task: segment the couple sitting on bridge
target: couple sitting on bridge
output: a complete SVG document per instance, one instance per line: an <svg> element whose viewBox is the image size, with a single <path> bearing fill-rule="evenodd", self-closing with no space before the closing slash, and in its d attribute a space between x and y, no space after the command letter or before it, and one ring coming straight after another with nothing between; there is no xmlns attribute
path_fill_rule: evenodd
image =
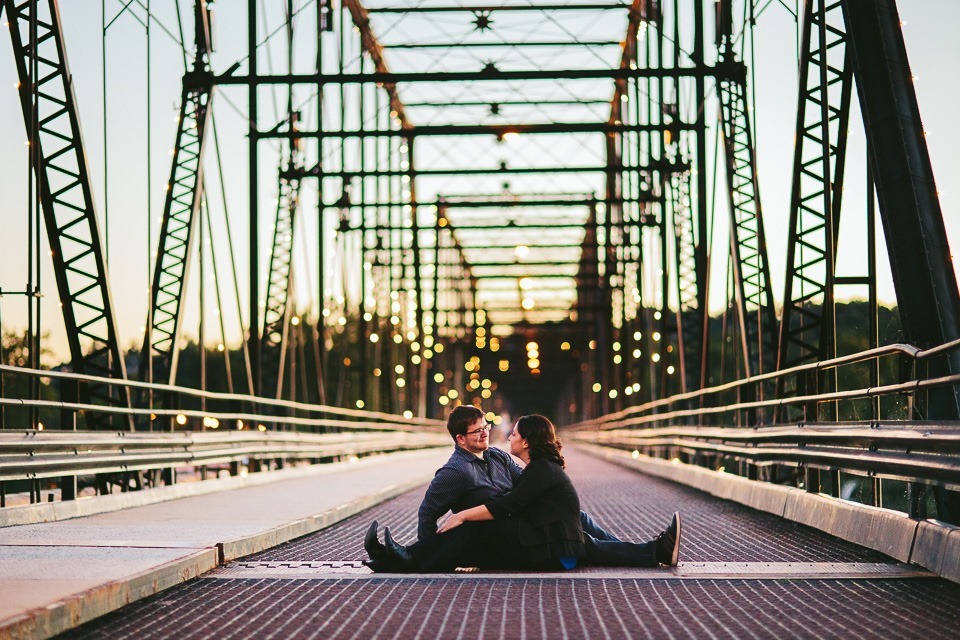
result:
<svg viewBox="0 0 960 640"><path fill-rule="evenodd" d="M371 559L364 563L374 571L387 573L448 572L460 567L541 571L570 570L579 565L647 567L677 566L681 531L680 515L676 512L669 527L653 540L640 544L622 541L602 529L580 508L578 495L565 471L561 447L554 425L542 415L521 416L509 436L510 452L526 464L522 470L505 451L489 446L490 425L485 422L482 411L474 406L460 406L449 415L447 427L457 446L452 456L436 474L425 495L418 512L418 542L406 548L393 540L388 527L384 531L384 543L378 541L376 520L370 526L363 543ZM438 529L437 520L448 511L454 512Z"/></svg>

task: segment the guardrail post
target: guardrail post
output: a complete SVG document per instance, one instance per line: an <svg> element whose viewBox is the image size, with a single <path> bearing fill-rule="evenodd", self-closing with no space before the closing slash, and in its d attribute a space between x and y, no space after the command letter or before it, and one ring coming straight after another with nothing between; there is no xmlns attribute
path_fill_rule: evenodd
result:
<svg viewBox="0 0 960 640"><path fill-rule="evenodd" d="M960 524L960 492L949 490L943 487L937 487L934 492L934 496L937 508L937 516L939 520L955 525Z"/></svg>
<svg viewBox="0 0 960 640"><path fill-rule="evenodd" d="M831 490L830 495L838 498L841 496L842 490L841 485L840 470L836 469L829 470L829 474L831 483Z"/></svg>
<svg viewBox="0 0 960 640"><path fill-rule="evenodd" d="M756 387L752 384L742 385L739 401L746 403L752 402L756 400ZM746 415L745 422L740 422L738 419L738 426L743 427L751 427L756 425L756 409L751 408L746 410ZM738 412L738 418L744 414Z"/></svg>
<svg viewBox="0 0 960 640"><path fill-rule="evenodd" d="M166 485L171 486L176 484L176 469L173 467L169 467L162 469L161 474L162 482Z"/></svg>
<svg viewBox="0 0 960 640"><path fill-rule="evenodd" d="M804 472L804 482L805 490L809 493L820 493L821 489L821 485L820 470L816 468L805 467Z"/></svg>
<svg viewBox="0 0 960 640"><path fill-rule="evenodd" d="M927 485L915 482L909 482L907 485L908 513L909 517L916 519L925 519L928 517L927 506Z"/></svg>
<svg viewBox="0 0 960 640"><path fill-rule="evenodd" d="M899 359L899 382L904 383L914 379L916 368L916 360L911 357L908 358L900 354ZM906 393L907 407L906 419L914 419L916 408L916 397L912 394Z"/></svg>
<svg viewBox="0 0 960 640"><path fill-rule="evenodd" d="M79 401L79 393L76 381L65 379L60 381L60 398L62 402L69 403L75 403ZM76 410L65 408L60 410L61 420L62 425L71 424L73 430L77 430L77 419Z"/></svg>
<svg viewBox="0 0 960 640"><path fill-rule="evenodd" d="M77 496L77 476L62 476L60 479L61 501L75 500Z"/></svg>
<svg viewBox="0 0 960 640"><path fill-rule="evenodd" d="M873 506L880 508L884 507L883 506L883 502L882 489L883 488L882 481L879 477L873 477Z"/></svg>

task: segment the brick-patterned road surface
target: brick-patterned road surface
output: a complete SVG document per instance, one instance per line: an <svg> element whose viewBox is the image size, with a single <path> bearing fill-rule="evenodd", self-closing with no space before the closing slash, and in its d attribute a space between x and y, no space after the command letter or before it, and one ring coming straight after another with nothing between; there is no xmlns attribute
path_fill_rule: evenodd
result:
<svg viewBox="0 0 960 640"><path fill-rule="evenodd" d="M416 509L424 489L415 490L327 529L224 567L202 578L131 605L61 636L72 638L397 638L610 638L960 638L960 585L937 578L923 577L883 555L805 527L566 449L569 472L580 493L583 508L607 529L625 539L644 540L660 532L676 509L683 513L684 533L680 567L676 570L583 568L566 574L454 574L422 577L373 575L363 567L362 535L370 521L376 518L409 543L415 537Z"/></svg>

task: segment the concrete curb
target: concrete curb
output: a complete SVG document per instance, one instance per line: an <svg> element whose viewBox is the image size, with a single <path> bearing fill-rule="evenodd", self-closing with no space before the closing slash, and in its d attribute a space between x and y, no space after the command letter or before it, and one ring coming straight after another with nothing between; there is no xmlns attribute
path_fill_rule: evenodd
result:
<svg viewBox="0 0 960 640"><path fill-rule="evenodd" d="M198 551L176 561L167 563L133 576L94 587L46 606L28 611L4 622L0 632L0 639L22 640L45 639L71 629L141 599L182 583L218 567L216 549L210 548Z"/></svg>
<svg viewBox="0 0 960 640"><path fill-rule="evenodd" d="M278 545L298 537L318 531L428 482L436 471L431 467L406 482L390 485L310 517L301 519L260 533L221 542L183 558L162 564L148 571L91 588L46 606L37 608L0 622L0 640L44 640L97 618L138 600L193 579L228 562ZM333 471L333 465L325 465L325 470L292 469L295 473L273 472L271 477L251 484L262 484ZM151 500L145 505L175 498L167 497L162 500ZM394 455L414 455L419 452L403 452ZM251 485L230 483L229 488ZM112 511L122 507L115 507L95 512ZM211 491L185 494L197 495ZM244 480L230 477L229 481Z"/></svg>
<svg viewBox="0 0 960 640"><path fill-rule="evenodd" d="M630 451L578 442L577 447L592 455L641 472L690 486L704 492L819 529L840 538L881 552L901 561L919 565L955 582L960 582L960 528L931 520L919 521L908 518L904 513L850 502L827 496L809 493L801 489L769 484L686 464L643 456L634 457Z"/></svg>
<svg viewBox="0 0 960 640"><path fill-rule="evenodd" d="M347 465L375 465L391 456L393 460L402 456L414 456L430 450L450 449L449 445L366 457L354 462L341 462L290 468L241 476L192 482L153 489L85 498L76 500L9 507L0 511L0 527L51 522L144 506L181 498L196 496L294 479L337 472Z"/></svg>
<svg viewBox="0 0 960 640"><path fill-rule="evenodd" d="M922 566L929 568L945 578L960 583L960 527L952 526L930 521L923 521L918 523L918 528L911 557L911 561Z"/></svg>

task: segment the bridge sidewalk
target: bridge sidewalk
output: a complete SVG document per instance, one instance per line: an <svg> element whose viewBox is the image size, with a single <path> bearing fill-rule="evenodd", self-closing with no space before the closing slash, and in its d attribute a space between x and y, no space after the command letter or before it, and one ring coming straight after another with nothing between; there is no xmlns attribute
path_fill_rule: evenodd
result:
<svg viewBox="0 0 960 640"><path fill-rule="evenodd" d="M0 527L0 638L48 637L144 597L214 569L221 564L320 529L428 481L450 453L446 448L396 454L316 467L288 469L270 474L277 479L266 484L261 476L215 481L235 489L60 521Z"/></svg>

